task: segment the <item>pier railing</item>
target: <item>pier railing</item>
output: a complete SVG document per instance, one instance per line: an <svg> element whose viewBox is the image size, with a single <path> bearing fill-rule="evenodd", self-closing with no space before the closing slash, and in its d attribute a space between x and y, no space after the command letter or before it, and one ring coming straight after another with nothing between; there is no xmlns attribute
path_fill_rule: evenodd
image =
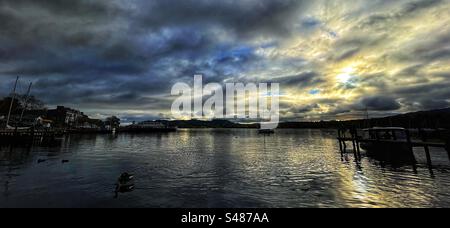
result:
<svg viewBox="0 0 450 228"><path fill-rule="evenodd" d="M445 138L438 141L431 141L429 137L430 132L420 129L417 130L418 135L417 139L412 137L412 129L405 129L406 138L402 139L398 138L394 130L392 130L390 139L384 139L377 131L374 138L365 138L361 135L359 133L357 129L338 129L338 137L339 145L341 153L346 153L348 148L347 143L352 143L352 150L356 158L361 158L361 143L386 144L405 144L410 151L411 154L415 159L413 149L416 148L423 148L425 152L428 167L432 167L432 160L430 151L430 147L441 148L445 149L447 153L450 161L450 138Z"/></svg>

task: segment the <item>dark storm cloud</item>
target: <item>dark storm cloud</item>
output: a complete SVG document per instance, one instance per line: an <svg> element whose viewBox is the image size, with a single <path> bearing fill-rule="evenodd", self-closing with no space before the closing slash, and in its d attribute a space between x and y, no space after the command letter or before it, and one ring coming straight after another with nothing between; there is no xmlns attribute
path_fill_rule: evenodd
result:
<svg viewBox="0 0 450 228"><path fill-rule="evenodd" d="M420 65L424 66L433 62L446 61L450 60L450 28L440 28L439 31L433 31L434 33L430 38L422 40L418 40L414 45L405 50L401 51L395 55L394 54L394 59L399 61L406 62L418 62L416 70L420 70Z"/></svg>
<svg viewBox="0 0 450 228"><path fill-rule="evenodd" d="M128 105L145 104L142 96L146 96L157 95L165 93L170 85L170 81L152 77L140 77L137 79L132 79L124 80L121 76L97 78L91 77L61 77L56 76L52 77L47 77L36 80L35 85L36 89L33 93L40 97L46 97L47 101L53 104L63 104L67 103L74 104L91 104L97 102L99 105L114 104L118 107L122 105ZM137 81L142 82L137 84Z"/></svg>
<svg viewBox="0 0 450 228"><path fill-rule="evenodd" d="M295 114L302 114L310 112L317 108L319 108L319 105L317 104L310 104L312 105L308 105L299 107L291 107L288 112Z"/></svg>
<svg viewBox="0 0 450 228"><path fill-rule="evenodd" d="M117 104L141 102L139 96L170 93L170 87L174 82L191 77L195 73L204 72L209 74L208 81L222 81L222 77L246 70L246 66L257 59L252 50L238 50L246 41L243 37L247 38L261 34L283 36L289 33L289 22L303 6L307 7L308 1L281 0L273 1L266 0L262 1L185 1L131 1L45 0L41 1L23 0L12 1L2 0L0 4L0 60L4 63L8 63L8 67L0 69L1 76L11 81L16 74L35 81L34 93L51 104L78 103L82 104L98 102L99 108L109 102L95 97L116 99ZM232 35L230 43L221 43L217 38L214 29L223 30ZM134 95L117 97L115 93ZM227 53L227 49L236 51Z"/></svg>
<svg viewBox="0 0 450 228"><path fill-rule="evenodd" d="M353 106L357 110L364 110L366 109L374 111L394 111L400 109L401 107L400 103L395 99L391 97L383 96L374 96L370 97L362 98L358 103Z"/></svg>
<svg viewBox="0 0 450 228"><path fill-rule="evenodd" d="M295 75L287 76L282 77L271 80L272 83L279 83L283 86L291 87L295 87L300 89L303 88L310 86L315 86L326 81L322 78L318 73L310 71L312 72L303 72Z"/></svg>
<svg viewBox="0 0 450 228"><path fill-rule="evenodd" d="M370 27L378 27L382 28L390 25L388 23L408 17L426 9L437 5L443 2L442 0L419 0L417 1L404 3L402 7L398 11L394 12L384 13L378 13L371 16L365 19L359 26L363 28Z"/></svg>
<svg viewBox="0 0 450 228"><path fill-rule="evenodd" d="M441 46L440 48L436 49L428 49L426 50L422 49L418 49L413 52L413 54L417 54L415 56L415 58L418 58L432 62L433 61L446 60L450 60L450 46L444 47L446 46Z"/></svg>
<svg viewBox="0 0 450 228"><path fill-rule="evenodd" d="M420 108L423 110L428 110L439 109L443 108L450 107L450 102L446 100L442 99L437 99L427 98L423 98L425 99L421 99L419 102L421 106Z"/></svg>
<svg viewBox="0 0 450 228"><path fill-rule="evenodd" d="M446 82L439 82L435 83L431 83L409 86L396 90L395 92L398 96L402 97L402 102L411 109L434 109L450 107L449 99L450 99L450 83Z"/></svg>
<svg viewBox="0 0 450 228"><path fill-rule="evenodd" d="M279 82L282 87L303 92L316 88L325 93L334 76L325 73L325 65L336 62L351 60L390 40L390 31L338 34L339 26L333 26L331 19L321 18L322 1L292 0L225 0L221 1L201 0L38 0L0 0L0 96L8 94L16 76L21 75L20 92L24 90L26 82L34 81L33 94L51 105L70 105L80 109L99 110L110 110L111 114L118 110L147 111L165 109L170 109L171 99L167 97L173 84L177 82L191 83L193 74L204 74L204 83L233 81L242 82ZM449 59L449 49L450 37L448 32L437 31L427 39L421 39L391 55L381 57L408 63L410 67L397 74L398 78L412 77L420 79L402 89L392 88L386 74L359 75L355 85L385 94L381 98L372 97L358 101L356 105L348 104L339 99L325 98L317 102L340 114L368 105L378 110L395 110L397 100L405 107L421 106L434 107L444 105L449 96L444 87L435 82L434 78L448 79L447 72L439 72L428 75L421 75L427 64ZM363 17L351 18L351 11L344 15L355 28L388 28L390 22L413 16L440 4L439 0L413 1L399 4L384 0L377 0L366 9L362 8L360 13ZM307 59L309 54L291 47L293 40L306 37L321 32L331 40L331 50L324 55L325 63L317 63L316 59ZM294 113L313 113L319 107L294 105L290 111ZM320 51L323 42L309 42ZM419 95L428 94L432 99L418 99ZM334 10L342 7L329 7L330 15L333 16ZM347 1L335 2L346 7ZM140 116L159 116L153 113Z"/></svg>
<svg viewBox="0 0 450 228"><path fill-rule="evenodd" d="M374 88L380 90L384 90L389 87L389 82L387 82L385 78L386 76L385 74L381 73L375 73L377 74L362 75L362 77L357 80L357 84L358 83L364 88Z"/></svg>
<svg viewBox="0 0 450 228"><path fill-rule="evenodd" d="M342 37L333 44L333 51L330 55L328 59L330 61L340 62L341 61L345 61L354 57L361 53L365 50L369 50L375 48L380 44L384 42L388 39L388 35L384 33L378 33L370 36L370 37L363 35L356 35L352 34L349 36Z"/></svg>
<svg viewBox="0 0 450 228"><path fill-rule="evenodd" d="M47 1L36 1L26 0L12 1L4 0L0 2L0 18L3 19L0 28L2 31L1 37L11 40L20 41L22 45L26 44L35 47L50 46L57 42L66 41L77 41L86 44L90 41L92 41L103 34L89 30L109 22L115 14L112 8L105 4L105 1L88 1L84 0L74 1L63 0Z"/></svg>
<svg viewBox="0 0 450 228"><path fill-rule="evenodd" d="M290 32L290 28L289 23L291 18L303 8L307 8L310 2L301 0L250 0L246 1L236 0L212 1L208 0L186 0L182 1L170 0L164 1L141 1L139 13L136 21L144 27L157 28L165 26L181 25L186 24L209 24L222 26L234 32L238 35L247 36L256 33L263 33L285 35Z"/></svg>
<svg viewBox="0 0 450 228"><path fill-rule="evenodd" d="M345 118L358 119L365 118L366 111L369 111L372 117L381 117L389 115L394 115L399 113L404 104L399 102L398 100L392 96L388 95L377 95L373 96L369 96L360 98L353 102L341 102L337 100L334 103L332 99L329 103L330 110L323 117L333 119L341 117ZM318 104L325 104L324 101L318 101Z"/></svg>
<svg viewBox="0 0 450 228"><path fill-rule="evenodd" d="M400 88L395 91L399 94L406 95L412 95L430 93L434 93L435 96L438 93L443 93L441 94L446 95L450 93L448 89L449 87L450 89L450 84L449 82L445 82L443 83L433 83L416 85L406 86L404 88Z"/></svg>
<svg viewBox="0 0 450 228"><path fill-rule="evenodd" d="M337 108L327 113L327 114L333 118L335 118L335 117L340 115L345 114L351 113L353 109L352 108L344 107L337 107Z"/></svg>
<svg viewBox="0 0 450 228"><path fill-rule="evenodd" d="M12 1L8 0L1 0L0 3L3 6L12 6L20 8L29 7L35 7L44 9L58 15L73 16L79 17L80 16L90 16L97 17L98 13L103 14L108 13L111 8L106 5L107 1L99 0L95 1L83 0L71 1L73 0L41 0L37 1L31 0L16 0Z"/></svg>
<svg viewBox="0 0 450 228"><path fill-rule="evenodd" d="M415 64L411 66L409 66L400 71L397 75L409 75L407 76L417 75L424 66L424 64Z"/></svg>

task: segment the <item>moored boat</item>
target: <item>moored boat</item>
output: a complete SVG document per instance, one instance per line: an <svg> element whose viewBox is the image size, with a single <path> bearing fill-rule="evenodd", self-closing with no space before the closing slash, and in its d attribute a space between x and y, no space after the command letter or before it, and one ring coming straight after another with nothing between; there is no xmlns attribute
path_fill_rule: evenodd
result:
<svg viewBox="0 0 450 228"><path fill-rule="evenodd" d="M177 128L168 125L157 121L145 121L135 124L133 124L129 126L123 127L119 129L120 132L141 133L163 132L173 132L177 131Z"/></svg>
<svg viewBox="0 0 450 228"><path fill-rule="evenodd" d="M376 127L374 128L364 129L363 131L364 133L362 137L360 145L362 149L366 151L368 155L372 156L386 160L398 160L411 159L411 147L408 141L408 135L407 130L403 128L391 127Z"/></svg>

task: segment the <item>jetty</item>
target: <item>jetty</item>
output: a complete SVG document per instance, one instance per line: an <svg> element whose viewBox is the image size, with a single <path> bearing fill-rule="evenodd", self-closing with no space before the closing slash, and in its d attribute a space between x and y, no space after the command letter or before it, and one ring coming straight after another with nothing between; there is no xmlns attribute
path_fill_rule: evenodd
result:
<svg viewBox="0 0 450 228"><path fill-rule="evenodd" d="M369 145L369 148L379 150L374 153L392 153L389 155L409 154L415 163L415 156L413 150L415 148L423 148L426 156L428 166L432 168L432 159L430 151L430 148L441 148L445 149L450 161L450 138L445 135L438 140L431 140L430 135L441 135L441 133L437 133L429 130L419 129L414 131L417 135L414 139L412 135L413 130L409 129L390 127L392 128L373 128L358 130L354 128L352 129L344 128L338 129L338 134L337 138L339 142L339 149L342 154L346 153L348 148L347 143L351 144L351 149L356 157L361 158L361 153L362 145ZM368 133L368 137L360 133L359 132Z"/></svg>
<svg viewBox="0 0 450 228"><path fill-rule="evenodd" d="M0 144L38 144L51 143L55 141L57 137L63 134L63 132L59 132L54 130L36 130L32 129L24 130L13 130L5 129L0 131Z"/></svg>

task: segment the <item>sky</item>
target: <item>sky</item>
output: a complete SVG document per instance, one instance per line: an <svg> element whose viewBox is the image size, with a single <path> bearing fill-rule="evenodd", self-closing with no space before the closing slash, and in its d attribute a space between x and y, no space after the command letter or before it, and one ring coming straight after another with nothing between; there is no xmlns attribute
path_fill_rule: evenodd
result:
<svg viewBox="0 0 450 228"><path fill-rule="evenodd" d="M0 0L0 97L10 93L16 76L20 76L19 92L25 93L28 82L33 82L32 94L45 102L48 107L63 105L79 109L95 118L117 115L125 120L136 120L170 118L170 108L175 97L170 95L171 87L178 82L192 83L194 74L203 74L205 82L278 82L284 95L280 99L280 113L282 120L308 121L363 118L366 108L372 116L384 116L421 110L450 107L450 0L251 0L76 0Z"/></svg>

